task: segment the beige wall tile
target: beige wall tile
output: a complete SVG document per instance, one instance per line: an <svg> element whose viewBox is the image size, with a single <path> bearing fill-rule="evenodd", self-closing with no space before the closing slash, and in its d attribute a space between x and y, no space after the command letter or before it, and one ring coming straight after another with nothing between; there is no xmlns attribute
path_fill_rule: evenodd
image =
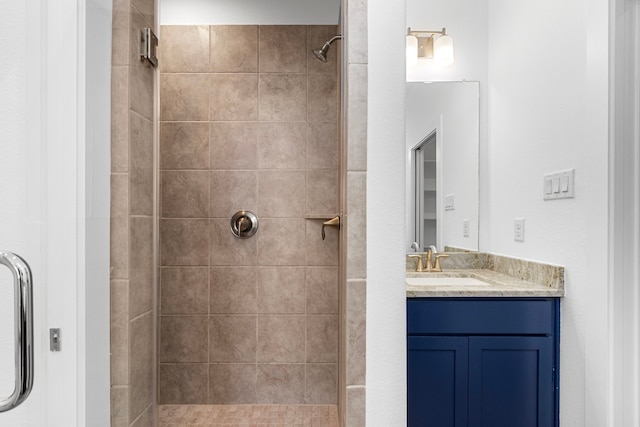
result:
<svg viewBox="0 0 640 427"><path fill-rule="evenodd" d="M305 385L305 364L258 364L257 387L257 402L264 404L279 403L277 404L296 403L304 403Z"/></svg>
<svg viewBox="0 0 640 427"><path fill-rule="evenodd" d="M153 309L153 269L130 269L129 292L129 314L131 320L138 316Z"/></svg>
<svg viewBox="0 0 640 427"><path fill-rule="evenodd" d="M306 371L306 379L305 404L337 404L338 390L338 371L337 364L330 363L328 364L313 364L309 363L305 365Z"/></svg>
<svg viewBox="0 0 640 427"><path fill-rule="evenodd" d="M206 74L161 74L160 97L160 119L164 121L207 121L209 117L209 76Z"/></svg>
<svg viewBox="0 0 640 427"><path fill-rule="evenodd" d="M179 122L162 122L160 125L160 145L161 169L209 169L209 123Z"/></svg>
<svg viewBox="0 0 640 427"><path fill-rule="evenodd" d="M308 267L306 275L306 310L307 314L338 314L338 267Z"/></svg>
<svg viewBox="0 0 640 427"><path fill-rule="evenodd" d="M308 138L307 142L306 165L308 169L338 169L338 147L337 122L309 122L307 125Z"/></svg>
<svg viewBox="0 0 640 427"><path fill-rule="evenodd" d="M129 385L128 373L129 369L129 331L128 280L111 280L110 285L110 338L111 360L111 385Z"/></svg>
<svg viewBox="0 0 640 427"><path fill-rule="evenodd" d="M257 368L256 364L211 364L209 367L209 404L245 404L256 403L257 372Z"/></svg>
<svg viewBox="0 0 640 427"><path fill-rule="evenodd" d="M347 167L349 171L366 171L367 159L367 87L368 71L366 65L351 64L348 68L348 81L347 88L349 101L347 107L348 122L347 137L347 151L348 165Z"/></svg>
<svg viewBox="0 0 640 427"><path fill-rule="evenodd" d="M260 74L259 79L259 96L258 103L259 111L258 115L260 121L305 121L307 107L306 102L307 92L306 94L307 83L305 74Z"/></svg>
<svg viewBox="0 0 640 427"><path fill-rule="evenodd" d="M131 0L132 4L144 17L146 21L147 26L152 26L154 22L154 15L155 9L154 0Z"/></svg>
<svg viewBox="0 0 640 427"><path fill-rule="evenodd" d="M308 170L306 181L306 214L323 214L332 215L338 213L338 175L337 170Z"/></svg>
<svg viewBox="0 0 640 427"><path fill-rule="evenodd" d="M211 72L258 72L258 27L254 25L215 25L210 27L210 42L211 46L210 65Z"/></svg>
<svg viewBox="0 0 640 427"><path fill-rule="evenodd" d="M306 131L306 126L304 122L261 122L258 126L259 131L258 158L258 167L262 169L305 169L305 154L307 138Z"/></svg>
<svg viewBox="0 0 640 427"><path fill-rule="evenodd" d="M306 72L306 39L307 27L299 25L267 25L259 27L259 68L261 73L280 72L278 73L287 72L302 73Z"/></svg>
<svg viewBox="0 0 640 427"><path fill-rule="evenodd" d="M161 290L160 295L160 314L208 314L209 285L209 272L207 267L163 267L160 271Z"/></svg>
<svg viewBox="0 0 640 427"><path fill-rule="evenodd" d="M184 404L206 404L208 392L208 364L159 364L159 403Z"/></svg>
<svg viewBox="0 0 640 427"><path fill-rule="evenodd" d="M334 25L311 25L307 27L307 44L306 55L307 59L308 73L337 73L337 54L339 50L339 45L343 42L336 40L331 46L327 55L327 61L325 64L316 58L312 51L321 49L325 43L329 41L334 36L338 34L338 28Z"/></svg>
<svg viewBox="0 0 640 427"><path fill-rule="evenodd" d="M112 7L112 65L129 65L129 57L130 21L131 17L130 0L114 0Z"/></svg>
<svg viewBox="0 0 640 427"><path fill-rule="evenodd" d="M131 423L130 427L154 427L154 408L155 404L151 403L153 404L148 405L141 415L135 418L136 419L131 419L132 423Z"/></svg>
<svg viewBox="0 0 640 427"><path fill-rule="evenodd" d="M347 262L347 279L357 279L366 277L366 172L347 172L347 190L348 196L347 205L347 209L349 221L347 224L347 252L349 255Z"/></svg>
<svg viewBox="0 0 640 427"><path fill-rule="evenodd" d="M132 9L129 55L130 71L130 97L129 95L130 108L149 120L153 120L153 99L154 93L153 89L154 75L154 68L146 62L139 61L139 48L140 30L150 26L144 18L133 6Z"/></svg>
<svg viewBox="0 0 640 427"><path fill-rule="evenodd" d="M204 363L208 362L207 339L208 341L208 321L207 316L161 316L160 321L160 350L159 361L162 363Z"/></svg>
<svg viewBox="0 0 640 427"><path fill-rule="evenodd" d="M153 394L152 383L154 369L153 362L153 353L155 346L153 338L152 314L148 313L132 321L130 325L131 337L129 354L130 362L130 370L129 374L130 388L130 403L129 408L130 420L136 419L152 402Z"/></svg>
<svg viewBox="0 0 640 427"><path fill-rule="evenodd" d="M258 256L258 264L263 266L272 265L279 265L300 266L304 265L305 259L304 249L305 245L305 220L297 218L289 218L287 219L265 219L261 220L260 229L257 234Z"/></svg>
<svg viewBox="0 0 640 427"><path fill-rule="evenodd" d="M230 220L235 212L244 210L253 212L257 214L258 205L257 200L258 183L257 172L253 171L212 171L210 175L210 184L211 194L210 198L211 206L210 211L213 218L224 218Z"/></svg>
<svg viewBox="0 0 640 427"><path fill-rule="evenodd" d="M207 218L209 215L210 198L209 181L210 181L208 171L163 171L161 175L162 180L161 183L162 216L165 218Z"/></svg>
<svg viewBox="0 0 640 427"><path fill-rule="evenodd" d="M307 316L306 347L306 362L313 362L337 363L338 355L338 315L324 315L314 316Z"/></svg>
<svg viewBox="0 0 640 427"><path fill-rule="evenodd" d="M257 166L258 152L258 134L257 123L253 122L211 122L210 127L211 169L255 169Z"/></svg>
<svg viewBox="0 0 640 427"><path fill-rule="evenodd" d="M258 174L258 213L261 217L270 218L287 217L285 218L303 217L305 210L305 175L304 171L292 171L280 170L278 171L260 171Z"/></svg>
<svg viewBox="0 0 640 427"><path fill-rule="evenodd" d="M349 35L348 51L347 55L349 64L368 64L368 25L367 0L350 0L347 4L348 27L347 31Z"/></svg>
<svg viewBox="0 0 640 427"><path fill-rule="evenodd" d="M122 278L128 278L129 258L129 219L128 208L129 204L128 189L128 174L111 174L111 214L110 223L111 227L110 231L111 235L110 242L110 258L111 278L115 279Z"/></svg>
<svg viewBox="0 0 640 427"><path fill-rule="evenodd" d="M166 266L175 265L199 265L204 266L208 265L209 232L208 220L204 219L162 219L160 223L161 257L161 264Z"/></svg>
<svg viewBox="0 0 640 427"><path fill-rule="evenodd" d="M160 71L164 73L176 72L177 73L203 73L209 71L209 26L198 26L182 25L180 26L162 26L161 30L162 36L162 41L159 45L159 63Z"/></svg>
<svg viewBox="0 0 640 427"><path fill-rule="evenodd" d="M151 217L130 217L130 256L129 265L130 269L153 269L153 221Z"/></svg>
<svg viewBox="0 0 640 427"><path fill-rule="evenodd" d="M346 330L347 338L346 347L347 363L346 367L347 375L346 381L347 385L364 385L366 378L366 282L362 280L347 280L347 298L346 305L347 319Z"/></svg>
<svg viewBox="0 0 640 427"><path fill-rule="evenodd" d="M305 356L305 316L301 315L260 315L258 318L258 348L257 361L263 363L304 362Z"/></svg>
<svg viewBox="0 0 640 427"><path fill-rule="evenodd" d="M258 280L258 312L276 314L298 313L305 314L305 271L304 267L263 267L259 269Z"/></svg>
<svg viewBox="0 0 640 427"><path fill-rule="evenodd" d="M215 315L209 317L209 361L213 363L225 362L238 363L242 362L249 363L255 363L256 359L256 315Z"/></svg>
<svg viewBox="0 0 640 427"><path fill-rule="evenodd" d="M252 237L248 239L238 239L231 233L230 228L229 219L224 219L212 219L210 223L211 247L210 251L211 255L210 262L212 266L227 266L256 265L257 257L257 239ZM257 235L261 234L263 227L261 220Z"/></svg>
<svg viewBox="0 0 640 427"><path fill-rule="evenodd" d="M111 387L111 396L110 400L111 406L111 419L121 419L128 420L128 416L129 412L128 408L129 400L129 388L126 386L118 386L114 387Z"/></svg>
<svg viewBox="0 0 640 427"><path fill-rule="evenodd" d="M153 123L136 113L132 111L129 116L130 147L129 170L130 212L133 215L145 215L152 216L153 210Z"/></svg>
<svg viewBox="0 0 640 427"><path fill-rule="evenodd" d="M257 120L258 75L253 73L248 74L211 74L210 91L210 120L215 121L253 121Z"/></svg>
<svg viewBox="0 0 640 427"><path fill-rule="evenodd" d="M124 172L128 171L129 137L129 66L113 66L111 80L111 172Z"/></svg>
<svg viewBox="0 0 640 427"><path fill-rule="evenodd" d="M321 73L323 74L308 74L308 109L307 113L308 121L313 121L326 122L337 121L338 117L337 77L335 74Z"/></svg>
<svg viewBox="0 0 640 427"><path fill-rule="evenodd" d="M212 267L210 270L210 314L245 314L257 312L257 270L253 267Z"/></svg>
<svg viewBox="0 0 640 427"><path fill-rule="evenodd" d="M366 393L364 387L347 387L346 406L346 425L350 427L366 427Z"/></svg>
<svg viewBox="0 0 640 427"><path fill-rule="evenodd" d="M334 227L325 227L325 240L322 240L322 221L316 220L306 220L306 264L309 266L337 266L339 261L338 238L339 231Z"/></svg>

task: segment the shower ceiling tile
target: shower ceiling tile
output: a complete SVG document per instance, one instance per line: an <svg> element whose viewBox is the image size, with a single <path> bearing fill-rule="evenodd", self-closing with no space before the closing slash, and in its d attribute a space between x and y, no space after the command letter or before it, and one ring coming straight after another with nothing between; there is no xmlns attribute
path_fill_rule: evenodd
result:
<svg viewBox="0 0 640 427"><path fill-rule="evenodd" d="M302 73L306 72L306 26L292 25L269 25L259 27L259 68L261 73L276 72L289 72Z"/></svg>
<svg viewBox="0 0 640 427"><path fill-rule="evenodd" d="M258 72L258 27L254 25L215 25L210 27L210 72Z"/></svg>
<svg viewBox="0 0 640 427"><path fill-rule="evenodd" d="M205 73L209 71L209 26L185 26L161 26L162 41L159 45L159 63L160 71L164 73Z"/></svg>

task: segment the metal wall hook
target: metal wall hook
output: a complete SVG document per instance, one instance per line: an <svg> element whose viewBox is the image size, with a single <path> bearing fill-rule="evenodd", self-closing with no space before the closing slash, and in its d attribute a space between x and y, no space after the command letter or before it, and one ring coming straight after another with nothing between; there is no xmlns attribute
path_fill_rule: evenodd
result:
<svg viewBox="0 0 640 427"><path fill-rule="evenodd" d="M232 234L237 238L244 239L248 238L254 235L257 231L259 224L257 217L252 212L248 211L237 211L232 217L230 221L230 226Z"/></svg>
<svg viewBox="0 0 640 427"><path fill-rule="evenodd" d="M322 240L325 240L326 237L325 232L325 227L329 226L336 227L339 229L341 228L340 216L337 216L327 221L323 222L322 229Z"/></svg>

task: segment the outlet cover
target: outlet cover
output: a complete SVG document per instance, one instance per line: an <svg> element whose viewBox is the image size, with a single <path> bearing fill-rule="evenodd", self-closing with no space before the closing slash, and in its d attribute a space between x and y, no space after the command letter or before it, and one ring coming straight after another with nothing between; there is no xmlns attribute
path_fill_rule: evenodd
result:
<svg viewBox="0 0 640 427"><path fill-rule="evenodd" d="M514 240L520 242L524 242L525 230L525 219L523 218L515 218L514 221Z"/></svg>
<svg viewBox="0 0 640 427"><path fill-rule="evenodd" d="M464 219L463 222L463 237L469 237L469 227L470 229L469 223L469 219Z"/></svg>

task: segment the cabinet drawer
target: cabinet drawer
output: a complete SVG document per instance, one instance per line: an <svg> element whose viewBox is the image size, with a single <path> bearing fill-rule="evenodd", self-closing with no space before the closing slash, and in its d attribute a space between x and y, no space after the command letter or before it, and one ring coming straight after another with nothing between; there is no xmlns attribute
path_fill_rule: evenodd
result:
<svg viewBox="0 0 640 427"><path fill-rule="evenodd" d="M407 300L407 333L415 335L429 334L440 335L462 334L467 335L497 335L501 334L518 335L552 335L554 331L554 321L557 300L550 298L413 298Z"/></svg>

